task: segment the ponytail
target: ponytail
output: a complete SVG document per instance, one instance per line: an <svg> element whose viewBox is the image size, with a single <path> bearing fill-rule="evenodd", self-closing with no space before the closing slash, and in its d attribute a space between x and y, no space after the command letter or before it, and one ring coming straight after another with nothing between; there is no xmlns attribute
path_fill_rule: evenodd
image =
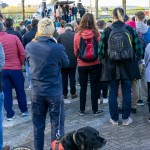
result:
<svg viewBox="0 0 150 150"><path fill-rule="evenodd" d="M124 22L124 10L121 8L115 8L113 11L113 17L123 22Z"/></svg>
<svg viewBox="0 0 150 150"><path fill-rule="evenodd" d="M118 20L122 21L123 23L124 21L123 16L121 14L119 10L117 10L117 14Z"/></svg>

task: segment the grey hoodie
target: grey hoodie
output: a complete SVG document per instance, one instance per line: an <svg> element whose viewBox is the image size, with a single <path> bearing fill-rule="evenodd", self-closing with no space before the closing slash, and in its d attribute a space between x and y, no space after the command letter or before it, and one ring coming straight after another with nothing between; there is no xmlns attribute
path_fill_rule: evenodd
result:
<svg viewBox="0 0 150 150"><path fill-rule="evenodd" d="M136 24L136 29L137 33L143 34L147 33L148 29L148 26L143 22L139 22L137 23Z"/></svg>

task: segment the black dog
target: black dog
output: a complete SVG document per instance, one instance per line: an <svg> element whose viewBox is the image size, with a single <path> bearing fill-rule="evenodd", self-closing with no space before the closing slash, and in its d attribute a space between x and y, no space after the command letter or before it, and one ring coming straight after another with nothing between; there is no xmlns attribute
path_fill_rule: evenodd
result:
<svg viewBox="0 0 150 150"><path fill-rule="evenodd" d="M106 143L106 140L100 136L98 131L91 127L84 127L78 130L67 134L62 137L61 137L60 141L64 149L65 150L98 150L98 149L103 147Z"/></svg>

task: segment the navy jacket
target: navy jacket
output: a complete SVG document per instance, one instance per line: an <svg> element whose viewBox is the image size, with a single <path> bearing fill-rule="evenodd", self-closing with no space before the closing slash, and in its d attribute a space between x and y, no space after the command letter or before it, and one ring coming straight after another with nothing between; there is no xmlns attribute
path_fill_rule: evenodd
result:
<svg viewBox="0 0 150 150"><path fill-rule="evenodd" d="M16 31L12 28L6 28L6 32L9 34L12 34L17 36L20 40L22 43L22 38L21 34L17 31Z"/></svg>
<svg viewBox="0 0 150 150"><path fill-rule="evenodd" d="M72 7L72 13L73 15L77 15L78 10L77 7Z"/></svg>
<svg viewBox="0 0 150 150"><path fill-rule="evenodd" d="M24 34L23 39L23 44L24 48L29 42L31 42L34 37L35 37L37 30L36 28L30 28L32 29L28 32Z"/></svg>
<svg viewBox="0 0 150 150"><path fill-rule="evenodd" d="M69 64L69 60L65 52L65 48L61 45L56 43L55 42L54 40L48 37L41 36L36 38L36 41L28 43L26 47L27 58L28 62L29 60L31 77L32 89L32 94L42 96L54 96L61 95L62 93L62 84L61 71L61 67L65 67Z"/></svg>

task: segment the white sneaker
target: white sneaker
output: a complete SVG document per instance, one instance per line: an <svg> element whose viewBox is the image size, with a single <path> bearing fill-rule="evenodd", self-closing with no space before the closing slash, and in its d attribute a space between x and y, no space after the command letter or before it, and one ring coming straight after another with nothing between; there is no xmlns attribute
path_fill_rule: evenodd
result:
<svg viewBox="0 0 150 150"><path fill-rule="evenodd" d="M123 120L122 125L127 126L133 122L131 118L130 117L127 119Z"/></svg>
<svg viewBox="0 0 150 150"><path fill-rule="evenodd" d="M110 122L113 126L114 125L118 126L118 121L115 121L110 118Z"/></svg>
<svg viewBox="0 0 150 150"><path fill-rule="evenodd" d="M108 102L108 98L103 98L103 104L107 104Z"/></svg>
<svg viewBox="0 0 150 150"><path fill-rule="evenodd" d="M99 97L98 102L98 104L101 104L101 99Z"/></svg>
<svg viewBox="0 0 150 150"><path fill-rule="evenodd" d="M7 121L13 121L11 120L15 119L15 114L13 117L9 118L7 118Z"/></svg>
<svg viewBox="0 0 150 150"><path fill-rule="evenodd" d="M22 115L24 117L29 115L29 114L28 110L27 112L23 112Z"/></svg>
<svg viewBox="0 0 150 150"><path fill-rule="evenodd" d="M64 99L64 103L67 104L71 103L71 100L69 99Z"/></svg>

